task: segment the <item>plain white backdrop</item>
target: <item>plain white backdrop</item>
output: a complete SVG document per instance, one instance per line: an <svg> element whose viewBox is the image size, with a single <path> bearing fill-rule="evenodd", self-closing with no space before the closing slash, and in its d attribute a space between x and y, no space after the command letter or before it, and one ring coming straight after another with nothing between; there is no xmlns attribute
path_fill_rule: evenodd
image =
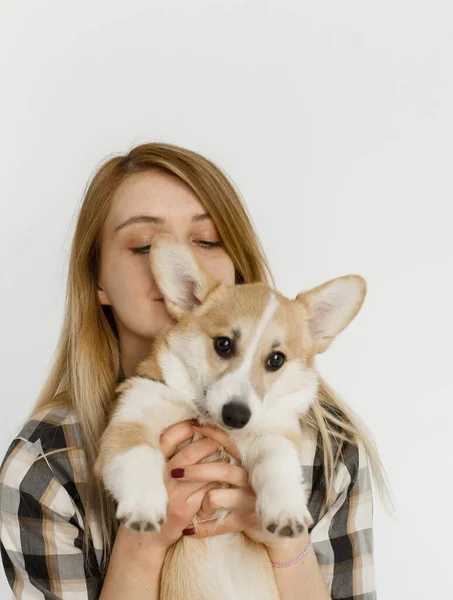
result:
<svg viewBox="0 0 453 600"><path fill-rule="evenodd" d="M379 600L446 598L453 586L451 492L453 420L452 214L453 168L453 7L448 0L319 1L219 0L120 1L2 0L0 11L0 272L0 375L2 383L0 449L3 456L11 438L31 408L44 381L61 325L68 254L74 220L86 183L102 159L146 141L164 141L188 147L214 160L231 176L245 198L282 292L291 295L340 275L359 272L368 282L368 295L361 313L318 361L319 370L368 425L377 440L394 495L398 518L388 516L375 496L375 558ZM0 576L0 598L11 597L3 572Z"/></svg>

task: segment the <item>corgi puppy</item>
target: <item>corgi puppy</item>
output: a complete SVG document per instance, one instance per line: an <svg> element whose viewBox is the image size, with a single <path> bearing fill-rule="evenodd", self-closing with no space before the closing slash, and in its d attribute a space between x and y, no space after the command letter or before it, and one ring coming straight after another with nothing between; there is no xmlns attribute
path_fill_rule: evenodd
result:
<svg viewBox="0 0 453 600"><path fill-rule="evenodd" d="M117 503L117 515L128 527L140 531L158 531L166 518L167 494L164 482L164 461L159 442L161 433L175 423L192 418L224 428L235 443L256 497L256 507L264 528L276 536L297 537L313 523L308 507L308 492L302 480L300 420L316 397L318 383L314 360L351 321L362 307L366 292L365 280L357 274L339 277L289 299L263 283L224 286L203 271L188 248L175 242L169 234L160 234L154 239L150 258L152 271L169 313L177 323L155 336L149 356L137 367L136 374L119 385L110 420L102 436L95 471ZM167 553L161 577L160 600L278 600L278 595L268 554L264 546L253 542L241 532L201 539L182 537Z"/></svg>

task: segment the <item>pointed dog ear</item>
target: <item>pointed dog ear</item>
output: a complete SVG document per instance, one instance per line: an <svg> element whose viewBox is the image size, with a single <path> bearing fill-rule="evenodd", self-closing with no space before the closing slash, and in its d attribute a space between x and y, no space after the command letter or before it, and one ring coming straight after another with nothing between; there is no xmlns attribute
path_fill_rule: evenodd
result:
<svg viewBox="0 0 453 600"><path fill-rule="evenodd" d="M328 348L335 337L347 327L360 310L366 295L366 282L360 275L347 275L329 281L315 288L301 293L296 297L296 301L300 301L304 303L308 311L309 323L309 329L313 340L315 353L322 353Z"/></svg>
<svg viewBox="0 0 453 600"><path fill-rule="evenodd" d="M168 311L174 319L179 320L183 317L185 313L192 310L197 306L203 303L210 292L218 286L219 282L214 279L201 269L192 253L185 245L177 243L170 234L159 234L153 240L150 256L151 266L156 285L162 293Z"/></svg>

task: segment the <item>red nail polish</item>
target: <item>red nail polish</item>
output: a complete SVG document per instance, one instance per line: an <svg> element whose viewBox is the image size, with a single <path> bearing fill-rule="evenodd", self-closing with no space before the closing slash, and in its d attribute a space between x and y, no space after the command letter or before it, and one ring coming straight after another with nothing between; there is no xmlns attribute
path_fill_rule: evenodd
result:
<svg viewBox="0 0 453 600"><path fill-rule="evenodd" d="M171 471L171 477L174 478L182 478L185 474L185 469L183 468L176 468Z"/></svg>
<svg viewBox="0 0 453 600"><path fill-rule="evenodd" d="M193 528L187 528L182 531L183 535L187 536L194 535L195 533L195 529Z"/></svg>
<svg viewBox="0 0 453 600"><path fill-rule="evenodd" d="M195 427L201 427L201 425L199 421L197 420L199 419L194 418L192 420L191 418L190 424Z"/></svg>

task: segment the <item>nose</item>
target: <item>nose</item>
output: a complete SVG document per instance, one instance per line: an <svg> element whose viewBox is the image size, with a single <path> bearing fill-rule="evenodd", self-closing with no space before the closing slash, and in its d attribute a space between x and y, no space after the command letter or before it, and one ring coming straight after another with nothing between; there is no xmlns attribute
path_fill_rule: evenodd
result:
<svg viewBox="0 0 453 600"><path fill-rule="evenodd" d="M224 405L222 411L222 418L224 423L229 427L236 429L243 428L247 424L250 419L251 415L251 411L247 405L241 402L236 401L232 401Z"/></svg>

